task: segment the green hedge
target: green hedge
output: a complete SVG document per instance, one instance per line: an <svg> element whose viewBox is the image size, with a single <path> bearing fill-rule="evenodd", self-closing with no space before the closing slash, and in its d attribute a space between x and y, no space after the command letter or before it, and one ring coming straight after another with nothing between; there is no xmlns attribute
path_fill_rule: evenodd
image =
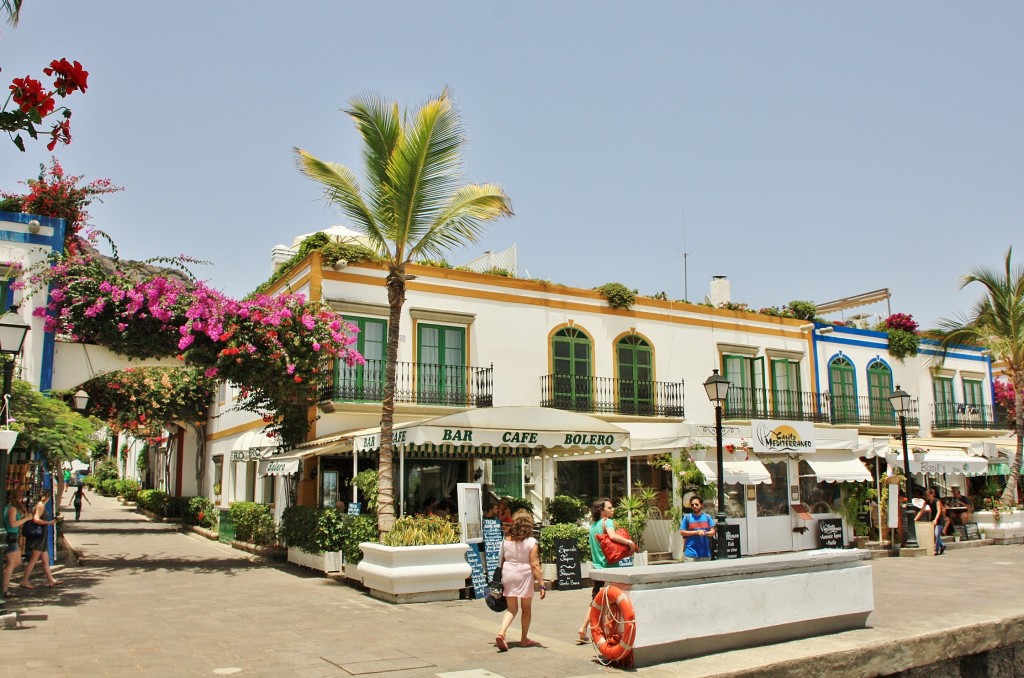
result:
<svg viewBox="0 0 1024 678"><path fill-rule="evenodd" d="M318 521L324 509L311 506L289 506L283 511L280 532L282 541L288 546L300 549L309 553L316 553L322 550L318 545L317 540Z"/></svg>
<svg viewBox="0 0 1024 678"><path fill-rule="evenodd" d="M370 515L343 515L342 520L344 527L341 549L345 563L355 564L361 561L363 555L358 545L363 542L378 542L379 536L376 517Z"/></svg>
<svg viewBox="0 0 1024 678"><path fill-rule="evenodd" d="M118 480L109 478L99 481L98 490L103 496L116 496L118 493Z"/></svg>
<svg viewBox="0 0 1024 678"><path fill-rule="evenodd" d="M229 509L231 519L235 528L235 536L237 540L252 543L258 545L273 545L278 543L277 528L268 506L252 502L235 502Z"/></svg>
<svg viewBox="0 0 1024 678"><path fill-rule="evenodd" d="M589 536L589 531L585 527L569 524L557 524L543 527L540 532L540 557L542 562L549 563L555 563L555 539L575 539L581 560L585 562L591 561L591 554Z"/></svg>
<svg viewBox="0 0 1024 678"><path fill-rule="evenodd" d="M137 501L138 495L141 489L140 483L132 479L122 479L117 481L116 482L116 494L122 497L127 501Z"/></svg>
<svg viewBox="0 0 1024 678"><path fill-rule="evenodd" d="M140 507L151 512L161 516L165 516L165 504L168 496L160 490L148 489L146 490L141 490L138 494L137 502Z"/></svg>
<svg viewBox="0 0 1024 678"><path fill-rule="evenodd" d="M209 529L214 529L217 521L217 512L213 504L208 498L199 496L183 498L186 500L183 508L182 517L185 524L198 526Z"/></svg>

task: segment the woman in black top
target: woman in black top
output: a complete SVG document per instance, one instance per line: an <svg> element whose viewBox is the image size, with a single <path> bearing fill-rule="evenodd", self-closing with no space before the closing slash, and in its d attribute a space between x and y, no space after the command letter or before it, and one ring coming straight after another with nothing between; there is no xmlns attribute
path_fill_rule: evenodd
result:
<svg viewBox="0 0 1024 678"><path fill-rule="evenodd" d="M930 515L930 520L933 525L933 531L935 543L934 555L942 555L945 551L946 547L941 538L941 533L945 524L945 508L942 502L938 497L935 488L930 488L926 491L925 500L925 506L916 514L915 521L920 519L927 509Z"/></svg>

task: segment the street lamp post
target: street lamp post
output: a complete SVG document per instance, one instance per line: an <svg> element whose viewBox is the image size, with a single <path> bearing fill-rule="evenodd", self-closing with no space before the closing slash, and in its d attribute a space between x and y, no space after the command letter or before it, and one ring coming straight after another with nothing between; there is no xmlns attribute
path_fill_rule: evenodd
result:
<svg viewBox="0 0 1024 678"><path fill-rule="evenodd" d="M906 426L906 416L911 407L911 396L897 385L896 389L889 397L890 402L898 417L901 433L902 447L904 466L904 471L906 475L906 497L907 503L901 506L903 531L902 538L902 544L908 548L917 548L916 531L913 527L914 518L916 514L912 501L913 497L912 486L912 475L910 467Z"/></svg>
<svg viewBox="0 0 1024 678"><path fill-rule="evenodd" d="M10 421L10 405L16 356L20 353L29 327L17 312L17 306L12 306L9 311L0 318L0 353L4 359L2 390L2 398L3 408L0 423L6 429ZM11 449L0 451L0 499L0 507L6 506L6 490L9 460Z"/></svg>
<svg viewBox="0 0 1024 678"><path fill-rule="evenodd" d="M724 404L726 400L730 384L729 380L719 375L718 369L714 369L712 375L703 383L710 401L714 404L716 415L717 488L717 507L716 522L717 556L719 560L726 560L726 527L727 519L724 500L724 469L723 430L722 421Z"/></svg>

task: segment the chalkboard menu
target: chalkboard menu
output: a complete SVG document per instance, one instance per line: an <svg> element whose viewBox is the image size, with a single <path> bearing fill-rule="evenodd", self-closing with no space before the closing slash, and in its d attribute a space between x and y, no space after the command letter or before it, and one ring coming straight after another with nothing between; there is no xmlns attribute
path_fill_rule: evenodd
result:
<svg viewBox="0 0 1024 678"><path fill-rule="evenodd" d="M980 540L982 537L979 528L978 524L975 522L970 522L965 525L968 540Z"/></svg>
<svg viewBox="0 0 1024 678"><path fill-rule="evenodd" d="M496 519L484 519L483 523L484 553L486 561L486 568L488 580L493 576L493 572L499 560L503 534L500 521Z"/></svg>
<svg viewBox="0 0 1024 678"><path fill-rule="evenodd" d="M478 544L471 544L465 555L467 561L471 567L471 576L474 598L481 599L484 597L489 579L485 575Z"/></svg>
<svg viewBox="0 0 1024 678"><path fill-rule="evenodd" d="M582 587L581 564L580 556L576 541L572 539L555 539L554 544L556 556L557 578L556 584L559 590L577 589Z"/></svg>
<svg viewBox="0 0 1024 678"><path fill-rule="evenodd" d="M818 519L818 532L819 548L844 548L844 543L842 518L835 518L833 519Z"/></svg>

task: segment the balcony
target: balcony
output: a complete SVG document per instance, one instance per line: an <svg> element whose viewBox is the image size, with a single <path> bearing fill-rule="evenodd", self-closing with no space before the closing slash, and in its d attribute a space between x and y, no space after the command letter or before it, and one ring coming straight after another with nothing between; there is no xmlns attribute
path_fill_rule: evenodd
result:
<svg viewBox="0 0 1024 678"><path fill-rule="evenodd" d="M867 397L837 396L827 393L795 391L771 391L764 389L734 387L729 389L723 417L730 419L771 419L847 425L898 426L898 419L888 399L872 399ZM913 401L911 407L911 412L907 417L907 425L916 427L919 423L917 403Z"/></svg>
<svg viewBox="0 0 1024 678"><path fill-rule="evenodd" d="M422 363L398 362L396 366L396 378L395 403L480 408L493 406L493 368L450 366ZM333 371L329 364L325 370L325 377L320 385L319 398L321 402L330 401L356 403L381 403L384 397L385 360L367 360L364 365L352 367L335 364Z"/></svg>
<svg viewBox="0 0 1024 678"><path fill-rule="evenodd" d="M1008 420L1006 408L996 408L986 405L972 405L953 403L937 403L932 405L932 430L966 429L981 430L1012 430L1015 424Z"/></svg>
<svg viewBox="0 0 1024 678"><path fill-rule="evenodd" d="M541 376L541 407L595 414L614 414L659 417L682 417L684 412L683 405L683 382L659 382L554 374Z"/></svg>

